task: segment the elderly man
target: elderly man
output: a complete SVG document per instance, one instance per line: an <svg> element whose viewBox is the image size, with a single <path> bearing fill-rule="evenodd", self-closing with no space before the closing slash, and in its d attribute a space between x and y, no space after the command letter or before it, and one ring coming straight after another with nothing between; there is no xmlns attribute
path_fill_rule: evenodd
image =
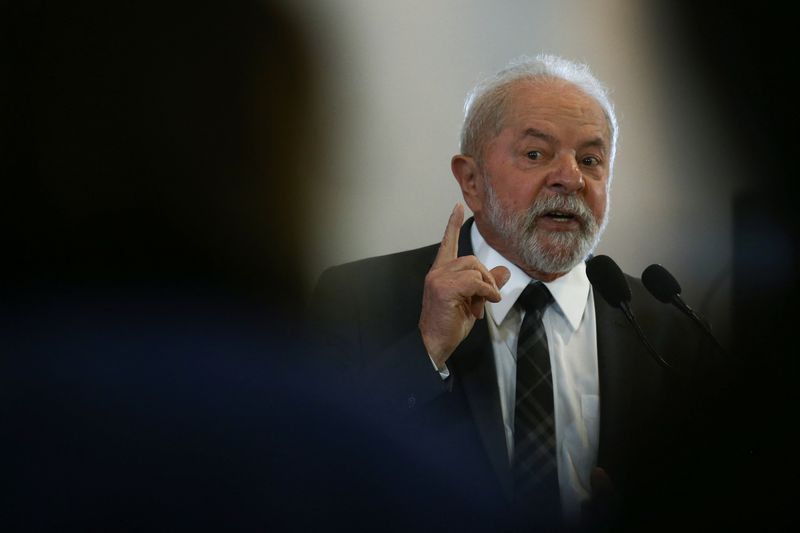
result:
<svg viewBox="0 0 800 533"><path fill-rule="evenodd" d="M592 290L584 263L598 242L608 216L608 199L617 140L617 121L605 88L585 66L552 55L518 60L474 90L467 103L460 153L452 158L451 169L474 216L463 223L463 206L455 205L440 244L331 268L321 276L313 301L315 323L324 340L379 405L386 419L421 420L413 437L422 454L432 454L430 472L452 477L455 492L474 481L481 496L463 506L475 511L497 494L508 504L508 514L528 524L577 525L603 502L613 507L620 498L659 486L658 476L669 468L662 449L675 439L685 399L683 378L656 364L620 310L609 305ZM631 278L633 307L654 346L677 366L697 354L701 343L692 324L655 300Z"/></svg>

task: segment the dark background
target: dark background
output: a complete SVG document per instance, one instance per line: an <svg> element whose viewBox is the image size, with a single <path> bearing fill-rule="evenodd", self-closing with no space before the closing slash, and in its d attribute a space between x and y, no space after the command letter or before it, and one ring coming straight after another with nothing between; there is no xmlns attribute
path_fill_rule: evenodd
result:
<svg viewBox="0 0 800 533"><path fill-rule="evenodd" d="M731 439L741 438L747 453L729 464L738 498L729 504L720 503L720 514L736 526L764 529L781 529L796 521L796 505L800 475L794 449L798 401L795 393L800 375L797 355L798 247L798 181L796 165L797 85L796 27L786 9L738 2L681 2L661 9L684 30L672 38L687 47L697 72L712 91L725 118L724 128L734 132L735 145L730 147L732 156L743 165L750 186L735 199L734 214L733 340L731 354L745 364L732 398L727 424L731 427Z"/></svg>

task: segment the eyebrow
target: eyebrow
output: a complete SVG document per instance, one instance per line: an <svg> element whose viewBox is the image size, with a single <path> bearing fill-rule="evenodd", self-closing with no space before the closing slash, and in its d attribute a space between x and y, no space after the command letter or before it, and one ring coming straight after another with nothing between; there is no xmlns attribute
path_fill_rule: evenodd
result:
<svg viewBox="0 0 800 533"><path fill-rule="evenodd" d="M527 128L523 134L523 137L533 137L538 138L551 143L555 143L556 141L555 137L549 134L535 128Z"/></svg>
<svg viewBox="0 0 800 533"><path fill-rule="evenodd" d="M541 130L534 128L527 128L523 134L523 137L532 137L540 139L550 143L556 143L557 139L553 136ZM594 147L600 148L605 151L607 148L607 144L602 137L594 137L581 144L579 148Z"/></svg>

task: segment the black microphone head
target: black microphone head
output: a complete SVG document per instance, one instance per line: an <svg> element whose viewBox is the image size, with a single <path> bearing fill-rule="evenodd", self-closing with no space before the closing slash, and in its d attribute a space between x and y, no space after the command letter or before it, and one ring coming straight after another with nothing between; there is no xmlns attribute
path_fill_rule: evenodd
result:
<svg viewBox="0 0 800 533"><path fill-rule="evenodd" d="M681 293L681 287L675 278L663 267L657 264L652 264L643 271L641 278L642 282L651 294L663 303L671 303L675 297Z"/></svg>
<svg viewBox="0 0 800 533"><path fill-rule="evenodd" d="M603 255L597 255L588 260L586 272L590 282L606 301L611 305L615 307L620 307L623 302L629 302L631 299L631 293L630 288L624 275L619 267L610 257Z"/></svg>

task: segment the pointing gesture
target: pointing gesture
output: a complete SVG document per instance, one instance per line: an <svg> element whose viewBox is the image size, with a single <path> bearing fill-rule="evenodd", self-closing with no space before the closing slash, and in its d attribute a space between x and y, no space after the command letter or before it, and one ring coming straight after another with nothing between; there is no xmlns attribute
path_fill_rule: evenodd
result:
<svg viewBox="0 0 800 533"><path fill-rule="evenodd" d="M473 256L458 257L459 232L464 218L464 207L458 203L451 214L436 258L426 277L419 326L426 349L438 368L443 368L448 358L469 333L477 320L484 317L484 305L486 301L499 302L501 298L499 288L510 278L510 272L505 267L499 266L490 271Z"/></svg>

